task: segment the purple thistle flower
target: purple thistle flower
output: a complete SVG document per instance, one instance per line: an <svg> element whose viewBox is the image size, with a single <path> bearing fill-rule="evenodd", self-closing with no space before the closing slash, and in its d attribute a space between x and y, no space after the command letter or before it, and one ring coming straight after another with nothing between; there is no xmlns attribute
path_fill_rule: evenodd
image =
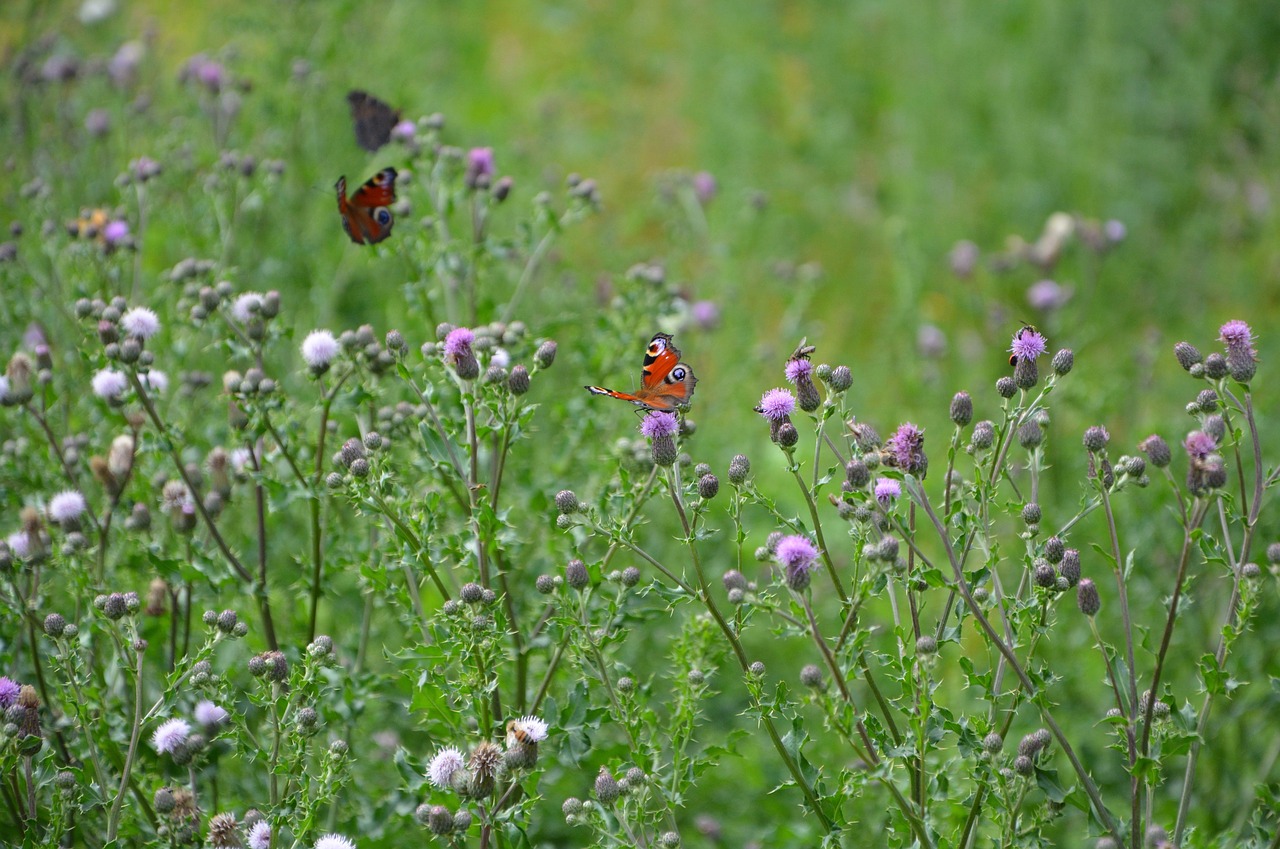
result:
<svg viewBox="0 0 1280 849"><path fill-rule="evenodd" d="M446 359L454 361L471 353L471 346L474 339L474 334L470 329L459 327L449 332L444 342L444 354Z"/></svg>
<svg viewBox="0 0 1280 849"><path fill-rule="evenodd" d="M785 369L785 373L787 381L795 386L799 381L806 378L810 378L813 370L813 365L808 359L800 358L788 360Z"/></svg>
<svg viewBox="0 0 1280 849"><path fill-rule="evenodd" d="M695 196L701 205L706 206L715 196L717 192L717 183L715 178L710 172L700 171L693 175L692 184Z"/></svg>
<svg viewBox="0 0 1280 849"><path fill-rule="evenodd" d="M640 425L640 432L646 437L652 439L674 436L678 431L678 420L674 413L660 411L652 411L642 421Z"/></svg>
<svg viewBox="0 0 1280 849"><path fill-rule="evenodd" d="M896 481L892 479L882 477L877 479L874 489L874 496L881 506L887 509L894 499L898 498L901 494L901 485Z"/></svg>
<svg viewBox="0 0 1280 849"><path fill-rule="evenodd" d="M442 749L433 757L428 766L427 777L431 784L440 789L449 789L453 775L464 768L464 760L459 749L450 745Z"/></svg>
<svg viewBox="0 0 1280 849"><path fill-rule="evenodd" d="M340 346L333 333L325 329L318 329L311 332L307 335L300 346L303 359L312 370L319 372L326 370L340 351Z"/></svg>
<svg viewBox="0 0 1280 849"><path fill-rule="evenodd" d="M106 400L116 400L124 393L128 386L127 377L122 373L113 369L107 368L95 374L91 381L92 388L95 394Z"/></svg>
<svg viewBox="0 0 1280 849"><path fill-rule="evenodd" d="M314 845L314 849L356 849L354 842L344 836L334 833L330 833L324 835L317 839Z"/></svg>
<svg viewBox="0 0 1280 849"><path fill-rule="evenodd" d="M416 132L416 123L410 120L402 120L393 126L391 133L391 137L398 141L407 143L414 140Z"/></svg>
<svg viewBox="0 0 1280 849"><path fill-rule="evenodd" d="M1217 451L1217 442L1212 436L1202 431L1191 431L1184 440L1183 445L1190 457L1201 461Z"/></svg>
<svg viewBox="0 0 1280 849"><path fill-rule="evenodd" d="M1023 326L1014 336L1009 351L1019 360L1033 361L1047 352L1047 340L1041 333L1033 328Z"/></svg>
<svg viewBox="0 0 1280 849"><path fill-rule="evenodd" d="M796 405L796 400L790 391L784 388L775 388L764 393L756 410L764 417L772 422L781 422L787 419L794 410Z"/></svg>
<svg viewBox="0 0 1280 849"><path fill-rule="evenodd" d="M115 247L121 244L129 237L130 231L128 223L118 218L107 223L102 230L102 236L106 244L110 247Z"/></svg>
<svg viewBox="0 0 1280 849"><path fill-rule="evenodd" d="M467 186L472 189L482 186L487 186L495 170L493 150L490 146L489 147L473 148L468 152L465 180Z"/></svg>
<svg viewBox="0 0 1280 849"><path fill-rule="evenodd" d="M226 722L229 717L228 712L220 706L209 700L201 700L194 709L194 716L197 722L206 728L216 728Z"/></svg>
<svg viewBox="0 0 1280 849"><path fill-rule="evenodd" d="M6 709L16 702L21 689L20 684L5 676L0 676L0 710Z"/></svg>
<svg viewBox="0 0 1280 849"><path fill-rule="evenodd" d="M1044 312L1048 312L1064 306L1071 296L1071 290L1062 286L1052 279L1043 279L1029 286L1027 293L1027 302L1033 309Z"/></svg>
<svg viewBox="0 0 1280 849"><path fill-rule="evenodd" d="M804 535L788 535L779 540L774 551L775 560L784 569L788 586L798 591L808 586L810 573L817 567L818 551L811 541Z"/></svg>
<svg viewBox="0 0 1280 849"><path fill-rule="evenodd" d="M1231 320L1221 326L1219 340L1225 343L1228 356L1238 356L1250 358L1256 357L1257 353L1253 346L1252 331L1246 322L1239 320Z"/></svg>
<svg viewBox="0 0 1280 849"><path fill-rule="evenodd" d="M922 429L911 423L903 423L885 443L885 448L889 451L896 466L909 473L922 477L928 466L927 458L923 450L924 435Z"/></svg>
<svg viewBox="0 0 1280 849"><path fill-rule="evenodd" d="M180 718L175 718L162 723L154 733L152 740L153 746L159 754L171 753L186 743L192 730L190 724Z"/></svg>
<svg viewBox="0 0 1280 849"><path fill-rule="evenodd" d="M260 820L253 825L248 834L247 840L249 849L269 849L271 838L271 824L266 820Z"/></svg>
<svg viewBox="0 0 1280 849"><path fill-rule="evenodd" d="M694 323L699 329L706 330L713 329L719 324L720 312L718 305L712 300L702 300L694 303L690 309L690 314Z"/></svg>

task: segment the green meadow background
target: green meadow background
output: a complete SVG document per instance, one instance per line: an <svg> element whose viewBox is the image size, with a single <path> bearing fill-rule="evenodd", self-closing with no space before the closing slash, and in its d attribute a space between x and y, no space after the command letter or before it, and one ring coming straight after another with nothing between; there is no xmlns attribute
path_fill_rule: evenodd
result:
<svg viewBox="0 0 1280 849"><path fill-rule="evenodd" d="M609 320L607 295L636 262L658 262L697 299L720 305L718 328L683 331L677 341L698 373L699 454L722 472L733 453L749 453L764 484L786 478L752 405L782 378L782 362L802 336L818 346L816 360L852 367L851 408L886 434L904 420L923 425L941 459L950 397L961 388L974 394L980 418L996 416L995 378L1007 372L1007 341L1022 320L1076 351L1076 367L1055 395L1049 458L1058 474L1042 500L1062 516L1080 499L1084 462L1078 436L1087 424L1106 424L1119 454L1155 429L1176 445L1192 422L1182 410L1195 388L1172 360L1172 344L1185 337L1208 351L1223 321L1243 317L1261 339L1257 403L1267 449L1276 450L1277 394L1267 389L1276 354L1280 264L1280 7L1271 2L739 2L316 2L253 0L117 2L111 15L85 24L80 3L10 0L0 4L2 224L19 219L33 232L19 189L37 175L50 187L49 207L72 219L81 208L122 204L114 179L138 155L160 160L173 180L186 160L209 161L214 140L177 73L192 54L209 53L250 84L227 147L287 164L276 194L261 201L229 252L240 287L280 290L299 337L314 326L400 328L416 347L436 322L406 311L401 290L410 268L401 258L353 246L341 232L331 189L339 174L355 182L396 161L392 147L370 157L355 145L344 95L365 88L413 117L443 112L451 144L494 147L498 173L513 176L517 204L578 174L598 181L603 209L557 242L552 262L518 312L535 335L557 338L569 353L538 386L541 403L592 412L594 433L632 434L636 421L625 408L582 393L584 382L631 388L642 347L662 321L625 328ZM1224 827L1214 797L1235 798L1274 769L1274 753L1241 770L1251 722L1276 715L1275 664L1260 648L1280 638L1273 616L1264 616L1240 663L1257 690L1249 704L1218 703L1216 721L1240 731L1201 757L1206 797L1193 820L1208 832ZM688 809L717 816L732 846L798 814L788 794L763 795L780 777L770 754L746 740L742 758L708 774ZM1056 211L1124 223L1128 237L1101 259L1075 242L1050 276L1073 293L1051 316L1033 311L1025 290L1046 274L1025 266L995 274L986 263L1015 236L1033 242ZM99 77L72 84L21 85L16 64L44 38L46 51L105 60L127 39L146 42L138 89L124 95ZM154 213L141 257L154 279L212 232L200 185L190 186L184 204ZM1119 508L1140 554L1142 593L1162 622L1170 523L1158 528L1127 500ZM526 450L576 482L556 448L577 442L562 414ZM718 194L702 211L670 187L699 170L715 176ZM1101 714L1100 673L1081 676L1079 729L1087 731ZM361 825L368 837L410 830L411 799L378 809L387 822ZM949 271L948 252L965 238L982 248L980 267L966 280ZM87 137L83 117L96 106L113 114L113 131L102 141ZM752 725L726 701L707 731ZM398 788L390 764L362 785L372 796ZM582 793L591 776L563 777L547 798ZM1179 694L1193 698L1194 669L1171 670ZM941 329L946 347L922 353L920 332ZM24 324L0 326L4 352L16 347ZM418 210L397 220L395 240L420 226ZM1082 628L1075 645L1060 646L1062 663L1092 641ZM778 647L769 670L802 664ZM1215 609L1204 611L1197 639L1210 635ZM150 100L146 115L134 114L139 93ZM598 362L628 365L594 374Z"/></svg>

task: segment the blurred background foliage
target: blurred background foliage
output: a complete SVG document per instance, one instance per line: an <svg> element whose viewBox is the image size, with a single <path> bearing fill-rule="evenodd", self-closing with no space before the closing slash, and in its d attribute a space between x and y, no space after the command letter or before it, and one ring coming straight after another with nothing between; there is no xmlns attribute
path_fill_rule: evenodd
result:
<svg viewBox="0 0 1280 849"><path fill-rule="evenodd" d="M699 458L722 468L738 451L751 455L763 480L785 481L752 408L802 335L818 346L816 359L853 368L852 409L886 433L904 419L923 424L941 453L949 398L959 388L974 393L980 418L996 415L994 379L1006 371L1007 339L1024 319L1076 352L1076 370L1056 395L1050 461L1061 473L1043 498L1048 514L1069 515L1080 497L1082 427L1103 422L1122 453L1153 429L1179 441L1191 390L1170 351L1184 337L1208 350L1223 320L1243 317L1260 334L1264 373L1274 358L1280 255L1275 204L1280 157L1280 6L1260 0L1212 4L1142 0L1124 3L698 2L327 2L224 0L213 3L11 0L0 5L0 52L7 74L0 95L5 216L25 224L24 252L47 215L61 222L85 207L129 205L114 179L138 155L160 160L172 203L149 220L140 261L162 298L161 273L211 240L213 205L198 183L182 183L224 147L286 163L285 177L251 204L226 258L243 288L282 290L299 336L314 326L400 328L410 340L430 338L434 319L405 311L402 288L412 269L404 257L353 247L341 233L330 188L340 173L355 181L396 160L392 148L369 157L354 144L344 95L365 88L413 117L443 112L453 144L495 147L499 173L512 175L521 204L576 173L598 181L604 212L565 234L535 296L518 311L535 334L558 338L569 356L546 377L565 406L528 450L574 486L573 464L556 446L594 444L557 430L574 422L606 440L635 426L624 409L601 409L585 424L583 382L628 386L643 342L668 319L621 327L606 307L635 262L658 262L690 295L720 308L715 329L686 328L677 340L701 377L696 404ZM1073 239L1054 267L994 269L1016 238L1032 244L1059 210L1093 222L1119 221L1127 236L1103 255ZM241 110L222 146L178 73L197 52L216 56L244 83ZM50 58L74 57L84 70L134 39L146 46L136 85L120 90L99 74L64 83L40 78ZM1161 530L1141 521L1151 501L1120 503L1134 546L1149 553L1154 576L1142 596L1161 614ZM726 815L740 793L735 781L768 788L773 765L743 766L740 775L705 784L707 810ZM41 306L10 303L0 338L9 351ZM1047 276L1071 296L1047 312L1028 303L1028 288ZM960 240L973 240L981 256L971 276L953 274L947 257ZM706 171L716 180L716 197L701 205L686 192L689 174ZM1268 448L1275 449L1276 395L1257 399ZM84 127L90 109L107 109L113 130L96 139ZM1242 750L1207 751L1201 772L1226 769ZM19 194L37 176L50 188L38 210ZM1242 677L1265 682L1266 657L1251 656ZM417 209L397 222L397 238L420 227ZM1201 825L1224 827L1207 798ZM770 798L761 810L794 813L782 799ZM1172 672L1179 687L1195 680L1188 669Z"/></svg>

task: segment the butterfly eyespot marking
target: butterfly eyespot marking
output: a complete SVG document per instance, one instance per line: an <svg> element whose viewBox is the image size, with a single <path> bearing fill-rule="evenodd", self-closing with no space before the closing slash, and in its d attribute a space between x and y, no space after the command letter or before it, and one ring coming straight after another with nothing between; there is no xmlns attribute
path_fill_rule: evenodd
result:
<svg viewBox="0 0 1280 849"><path fill-rule="evenodd" d="M384 240L390 235L394 219L389 207L396 202L395 183L397 174L394 168L384 168L364 183L348 198L346 192L347 184L344 176L335 183L338 210L346 233L355 244L375 244Z"/></svg>
<svg viewBox="0 0 1280 849"><path fill-rule="evenodd" d="M668 379L668 382L677 382L683 380L686 375L685 369L681 367L673 369Z"/></svg>

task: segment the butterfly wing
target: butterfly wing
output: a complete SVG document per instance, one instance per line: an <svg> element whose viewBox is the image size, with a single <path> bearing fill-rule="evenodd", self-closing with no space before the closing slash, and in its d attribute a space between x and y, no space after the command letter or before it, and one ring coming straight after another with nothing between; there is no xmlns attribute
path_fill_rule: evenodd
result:
<svg viewBox="0 0 1280 849"><path fill-rule="evenodd" d="M400 111L392 109L389 105L370 94L359 90L353 90L347 95L357 142L361 148L374 153L389 142L392 130L400 118Z"/></svg>
<svg viewBox="0 0 1280 849"><path fill-rule="evenodd" d="M336 183L337 201L344 228L351 240L357 244L376 244L390 236L394 220L389 207L396 199L394 185L397 173L392 167L380 171L367 181L348 198L346 192L345 176Z"/></svg>
<svg viewBox="0 0 1280 849"><path fill-rule="evenodd" d="M651 340L645 354L641 376L641 388L634 394L621 392L598 386L585 386L593 394L604 395L626 401L644 409L667 411L688 403L692 396L697 380L688 364L680 362L681 352L671 344L672 335L657 333Z"/></svg>

